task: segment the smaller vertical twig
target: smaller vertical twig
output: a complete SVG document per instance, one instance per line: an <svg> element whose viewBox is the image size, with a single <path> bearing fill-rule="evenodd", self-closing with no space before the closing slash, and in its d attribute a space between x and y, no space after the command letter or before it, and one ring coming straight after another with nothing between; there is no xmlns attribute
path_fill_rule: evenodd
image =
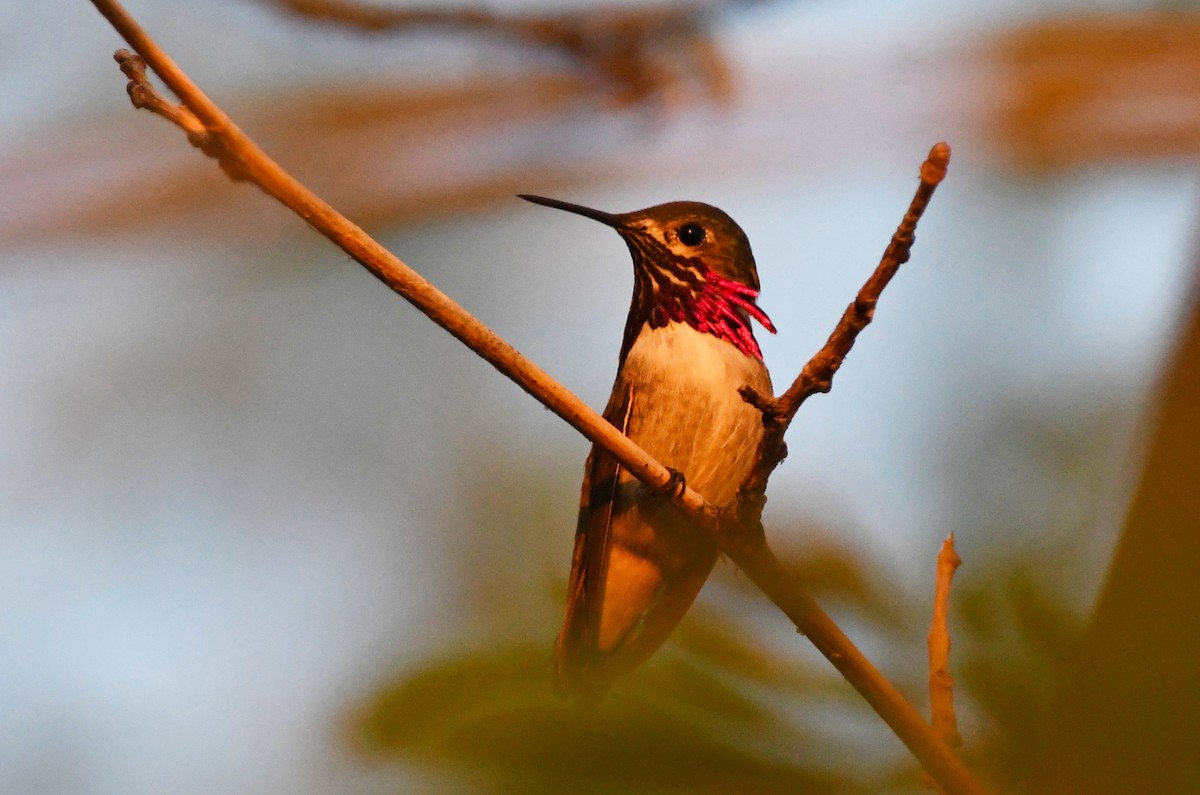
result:
<svg viewBox="0 0 1200 795"><path fill-rule="evenodd" d="M954 547L954 537L952 532L944 541L937 558L936 579L932 623L928 636L929 670L929 683L931 707L931 721L934 731L949 747L956 748L961 745L953 699L953 680L948 669L948 661L951 645L948 614L952 579L961 561Z"/></svg>

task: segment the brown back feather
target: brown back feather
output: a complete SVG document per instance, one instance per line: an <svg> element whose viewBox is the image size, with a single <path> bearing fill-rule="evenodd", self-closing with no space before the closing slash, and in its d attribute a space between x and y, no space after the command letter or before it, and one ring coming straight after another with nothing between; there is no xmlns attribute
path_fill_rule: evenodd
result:
<svg viewBox="0 0 1200 795"><path fill-rule="evenodd" d="M603 587L613 512L621 469L619 462L604 449L594 445L585 466L564 624L556 644L556 673L559 684L573 690L580 690L577 676L588 664L588 654L597 647L603 603ZM614 392L603 416L623 433L627 433L633 402L632 390L628 389Z"/></svg>

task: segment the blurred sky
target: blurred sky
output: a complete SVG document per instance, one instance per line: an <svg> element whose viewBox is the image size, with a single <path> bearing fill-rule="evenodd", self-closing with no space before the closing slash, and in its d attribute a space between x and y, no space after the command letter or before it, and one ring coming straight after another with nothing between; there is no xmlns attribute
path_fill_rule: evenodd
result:
<svg viewBox="0 0 1200 795"><path fill-rule="evenodd" d="M470 620L472 599L535 603L566 577L585 441L252 188L216 183L219 194L287 233L267 236L157 224L151 205L120 236L29 235L0 248L0 670L0 791L30 793L374 792L383 788L337 745L339 720L374 679L439 652L480 643L488 630ZM1008 172L980 120L991 77L972 55L976 42L1009 24L1082 5L991 0L956 4L831 1L754 4L716 28L740 92L731 108L645 116L582 114L498 140L478 130L444 144L436 163L504 164L595 157L602 180L534 173L525 189L620 212L682 197L716 203L738 219L753 242L764 287L761 302L781 332L761 342L780 386L819 345L882 251L914 189L917 168L932 142L949 139L955 159L920 229L913 259L890 288L830 394L807 403L789 437L791 456L771 482L768 531L786 547L804 546L782 519L804 515L889 567L917 594L928 586L939 538L953 529L968 567L1033 543L1055 509L1042 479L985 442L1012 407L1055 415L1109 411L1109 429L1096 452L1111 505L1088 494L1074 522L1076 556L1062 564L1076 608L1085 610L1103 575L1142 417L1187 284L1196 212L1196 174L1172 165L1104 165L1036 179ZM394 251L598 408L610 386L632 278L622 241L599 225L512 199L375 230ZM153 141L146 159L199 158L164 121L130 110L111 53L121 42L86 1L49 0L11 8L0 21L1 217L41 216L65 195L107 192L142 161L120 151L126 141ZM494 69L518 73L524 55L512 48L426 35L370 42L282 17L253 2L137 0L129 9L217 101L382 75L435 83ZM495 493L523 485L510 538L479 538L469 530ZM996 540L961 522L974 511L980 528L1002 513L1029 534ZM59 187L43 190L29 174L50 174ZM548 648L558 628L554 618L542 627Z"/></svg>

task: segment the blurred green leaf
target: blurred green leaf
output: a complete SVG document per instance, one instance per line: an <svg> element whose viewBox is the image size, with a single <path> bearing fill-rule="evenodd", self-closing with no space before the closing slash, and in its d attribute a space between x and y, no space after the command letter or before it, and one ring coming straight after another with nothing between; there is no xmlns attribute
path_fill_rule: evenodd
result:
<svg viewBox="0 0 1200 795"><path fill-rule="evenodd" d="M815 770L811 764L780 761L790 749L818 745L805 731L778 721L768 709L703 668L679 656L648 666L646 675L632 678L597 706L578 705L550 691L548 652L514 647L431 664L377 693L358 714L357 738L362 749L374 756L394 754L486 773L490 781L528 791L561 791L568 788L600 792L725 792L751 786L755 792L847 792L853 789L839 776Z"/></svg>

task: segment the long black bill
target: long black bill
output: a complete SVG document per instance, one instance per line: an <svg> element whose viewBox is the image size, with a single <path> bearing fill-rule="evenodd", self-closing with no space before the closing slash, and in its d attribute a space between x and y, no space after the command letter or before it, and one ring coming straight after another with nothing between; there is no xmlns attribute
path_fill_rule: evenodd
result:
<svg viewBox="0 0 1200 795"><path fill-rule="evenodd" d="M558 200L540 196L524 194L518 194L518 197L533 203L577 214L594 220L616 229L622 229L625 225L622 216L617 215Z"/></svg>

